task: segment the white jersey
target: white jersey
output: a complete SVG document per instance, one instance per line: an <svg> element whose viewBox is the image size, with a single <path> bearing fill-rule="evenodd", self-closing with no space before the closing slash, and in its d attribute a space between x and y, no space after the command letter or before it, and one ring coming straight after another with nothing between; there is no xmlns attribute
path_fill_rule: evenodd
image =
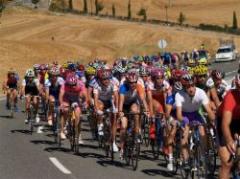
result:
<svg viewBox="0 0 240 179"><path fill-rule="evenodd" d="M208 99L207 95L204 90L200 89L201 88L196 87L196 91L194 96L192 97L191 97L184 91L180 91L176 93L175 99L176 107L181 107L183 112L193 112L198 111L201 106L209 103L209 97Z"/></svg>
<svg viewBox="0 0 240 179"><path fill-rule="evenodd" d="M118 88L115 84L113 80L110 80L110 85L109 83L108 87L105 87L98 81L97 80L93 88L93 92L94 94L98 94L98 98L102 101L108 101L112 100L113 94L114 92L118 90Z"/></svg>
<svg viewBox="0 0 240 179"><path fill-rule="evenodd" d="M60 85L61 87L64 83L64 79L61 77L57 77L57 80L55 86ZM52 85L50 80L48 79L46 80L45 81L45 85L44 83L45 88L48 88Z"/></svg>

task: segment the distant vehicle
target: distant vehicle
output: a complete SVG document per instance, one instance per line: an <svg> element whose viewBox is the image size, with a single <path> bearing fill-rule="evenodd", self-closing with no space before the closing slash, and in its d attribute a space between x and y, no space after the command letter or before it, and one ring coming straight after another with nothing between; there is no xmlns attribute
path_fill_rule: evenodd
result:
<svg viewBox="0 0 240 179"><path fill-rule="evenodd" d="M228 45L223 45L218 48L216 55L215 62L221 62L228 61L232 61L237 59L237 52L234 44L230 44Z"/></svg>

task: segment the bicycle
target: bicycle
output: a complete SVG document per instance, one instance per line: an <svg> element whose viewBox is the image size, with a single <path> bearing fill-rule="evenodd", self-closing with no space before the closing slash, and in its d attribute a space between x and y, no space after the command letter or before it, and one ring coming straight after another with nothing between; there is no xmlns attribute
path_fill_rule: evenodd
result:
<svg viewBox="0 0 240 179"><path fill-rule="evenodd" d="M79 135L80 121L76 127L76 121L75 123L76 119L75 113L74 111L77 106L78 108L78 104L77 103L73 103L72 105L67 108L69 108L68 112L67 127L67 138L69 139L70 145L71 150L75 153L79 153L79 145L78 143L79 139Z"/></svg>
<svg viewBox="0 0 240 179"><path fill-rule="evenodd" d="M188 178L190 175L191 177L192 178L199 178L197 179L203 178L207 178L206 156L205 152L204 155L202 152L201 145L199 128L199 124L194 122L190 125L190 132L188 146L189 157L189 161L190 169L186 169L182 164L180 168L181 170L181 174L182 178Z"/></svg>
<svg viewBox="0 0 240 179"><path fill-rule="evenodd" d="M31 96L29 110L27 114L28 124L29 122L29 130L31 135L32 135L34 131L35 119L36 115L35 113L35 109L33 103L33 96Z"/></svg>
<svg viewBox="0 0 240 179"><path fill-rule="evenodd" d="M143 115L141 120L142 124L142 129L143 133L142 131L143 139L144 143L146 147L148 147L150 143L150 125L151 119L150 119L145 115Z"/></svg>
<svg viewBox="0 0 240 179"><path fill-rule="evenodd" d="M98 135L98 137L99 147L104 149L107 158L108 157L110 156L112 161L114 160L114 156L113 145L111 129L112 125L112 115L114 115L114 113L109 109L107 109L102 115L101 113L103 120L103 135Z"/></svg>
<svg viewBox="0 0 240 179"><path fill-rule="evenodd" d="M140 141L137 141L135 138L136 135L134 131L135 125L135 121L134 116L137 115L145 115L142 113L125 113L125 117L126 115L128 118L128 127L127 131L125 135L125 143L123 151L123 155L127 165L131 165L134 171L137 169L138 165L138 160L140 152Z"/></svg>
<svg viewBox="0 0 240 179"><path fill-rule="evenodd" d="M53 124L52 128L54 137L54 142L58 145L56 146L61 147L61 138L60 134L61 128L60 111L58 105L59 107L59 105L58 101L55 101L53 111Z"/></svg>

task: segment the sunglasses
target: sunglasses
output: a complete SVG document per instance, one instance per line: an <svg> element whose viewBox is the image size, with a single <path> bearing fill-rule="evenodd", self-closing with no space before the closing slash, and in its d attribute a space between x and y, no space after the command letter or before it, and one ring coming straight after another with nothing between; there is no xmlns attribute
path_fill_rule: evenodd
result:
<svg viewBox="0 0 240 179"><path fill-rule="evenodd" d="M137 82L138 81L134 82L129 82L129 84L136 84Z"/></svg>

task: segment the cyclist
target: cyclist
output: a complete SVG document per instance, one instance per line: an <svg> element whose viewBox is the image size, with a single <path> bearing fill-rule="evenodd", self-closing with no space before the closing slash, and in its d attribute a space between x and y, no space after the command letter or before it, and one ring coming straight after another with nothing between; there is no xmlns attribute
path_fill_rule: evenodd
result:
<svg viewBox="0 0 240 179"><path fill-rule="evenodd" d="M211 104L211 107L215 112L218 107L219 107L220 103L220 101L218 97L216 88L215 88L213 80L208 78L208 68L206 66L200 65L195 67L194 72L196 79L196 86L202 89L206 92L208 96L211 101L210 106Z"/></svg>
<svg viewBox="0 0 240 179"><path fill-rule="evenodd" d="M132 112L133 113L139 113L140 111L140 104L138 103L142 103L144 108L145 112L149 112L145 96L144 87L143 89L142 85L138 84L138 75L135 69L134 69L127 71L126 80L120 85L119 94L119 115L121 118L121 125L120 140L121 138L120 147L121 148L120 155L121 160L123 156L124 139L124 135L126 132L127 127L128 123L128 118L124 117L124 113ZM140 142L140 138L139 134L140 128L140 123L138 115L134 115L135 124L134 129L136 141Z"/></svg>
<svg viewBox="0 0 240 179"><path fill-rule="evenodd" d="M104 110L109 109L111 108L112 112L116 114L118 107L118 87L116 86L111 78L111 70L107 69L99 69L97 73L97 82L94 87L93 91L94 97L94 107L95 111L98 115L97 114L98 122L98 135L103 135L103 120L102 115ZM115 142L116 130L116 117L114 114L112 117L111 115L112 123L112 127L111 132L112 136L113 148L114 152L118 152L118 148Z"/></svg>
<svg viewBox="0 0 240 179"><path fill-rule="evenodd" d="M12 69L10 69L7 74L7 78L4 82L3 85L3 89L4 93L6 90L6 100L7 98L6 104L6 108L9 109L10 109L10 105L13 105L13 106L16 112L17 110L18 112L17 103L17 99L18 85L19 77L17 73ZM11 100L11 104L10 103Z"/></svg>
<svg viewBox="0 0 240 179"><path fill-rule="evenodd" d="M81 114L80 104L80 100L84 99L87 100L87 92L86 88L84 84L81 80L78 80L78 78L75 73L72 72L67 75L65 83L61 87L59 96L60 108L62 109L61 128L61 132L60 134L62 139L66 139L66 134L65 136L64 129L65 123L68 117L69 107L74 107L74 113L76 118L75 121L75 126L79 126ZM80 127L76 132L78 136L79 134L79 144L83 144L83 141L80 132Z"/></svg>
<svg viewBox="0 0 240 179"><path fill-rule="evenodd" d="M55 103L58 103L59 95L61 87L64 83L64 79L63 78L58 75L60 75L60 71L58 67L53 67L50 69L49 76L49 80L48 78L45 82L46 96L46 101L50 102L49 103L48 119L48 123L51 127L52 126L53 112Z"/></svg>
<svg viewBox="0 0 240 179"><path fill-rule="evenodd" d="M25 100L26 100L25 104L26 112L30 112L30 106L31 100L33 101L34 111L36 118L36 120L37 124L40 120L38 113L39 96L41 89L40 83L35 74L33 70L34 69L28 69L26 72L25 77L22 82L21 95L21 96L25 96ZM29 121L29 119L27 119L26 118L25 123L28 123Z"/></svg>
<svg viewBox="0 0 240 179"><path fill-rule="evenodd" d="M185 167L189 167L188 164L188 151L186 147L188 142L189 130L189 124L195 123L195 122L199 124L199 130L201 138L202 144L202 152L204 152L205 154L206 148L207 139L206 137L204 127L201 125L205 122L204 121L202 117L199 113L199 109L203 106L208 115L209 119L214 124L215 116L213 112L210 107L209 98L208 98L206 93L201 89L195 86L194 77L191 75L187 73L187 74L182 75L181 82L183 86L183 90L179 92L177 92L175 97L176 109L176 115L178 120L182 123L183 129L183 137L181 143L184 162Z"/></svg>
<svg viewBox="0 0 240 179"><path fill-rule="evenodd" d="M233 89L229 90L225 96L221 105L219 108L218 114L219 114L217 122L217 128L220 146L219 147L219 154L221 162L221 165L219 173L219 178L222 179L226 179L230 178L230 174L232 165L232 161L230 160L231 156L235 154L236 152L236 146L233 138L235 134L240 134L239 128L240 124L239 120L240 114L240 74L239 74L235 76L235 83L236 89Z"/></svg>
<svg viewBox="0 0 240 179"><path fill-rule="evenodd" d="M223 99L225 95L230 88L227 82L223 79L224 75L221 71L215 70L214 69L211 73L211 78L208 80L211 80L212 79L214 83L214 85L216 89L218 97L220 101L220 103Z"/></svg>

